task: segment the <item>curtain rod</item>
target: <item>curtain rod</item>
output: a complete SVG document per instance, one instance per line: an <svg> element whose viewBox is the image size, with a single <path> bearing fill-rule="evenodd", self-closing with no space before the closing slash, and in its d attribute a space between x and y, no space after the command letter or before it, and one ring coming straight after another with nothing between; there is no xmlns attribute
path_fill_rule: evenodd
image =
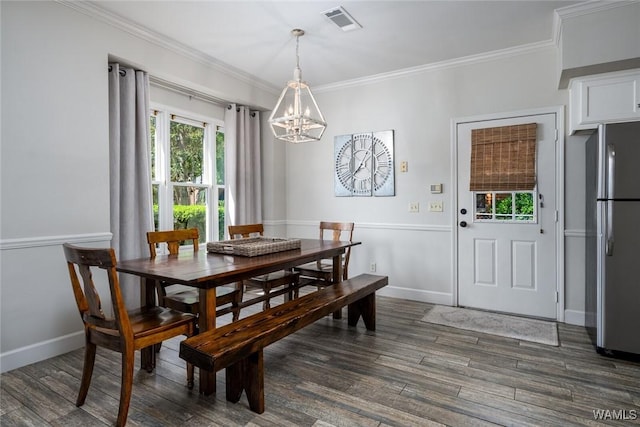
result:
<svg viewBox="0 0 640 427"><path fill-rule="evenodd" d="M149 75L150 84L165 89L193 98L208 102L218 106L225 106L230 102L223 99L194 90L182 85L151 75Z"/></svg>

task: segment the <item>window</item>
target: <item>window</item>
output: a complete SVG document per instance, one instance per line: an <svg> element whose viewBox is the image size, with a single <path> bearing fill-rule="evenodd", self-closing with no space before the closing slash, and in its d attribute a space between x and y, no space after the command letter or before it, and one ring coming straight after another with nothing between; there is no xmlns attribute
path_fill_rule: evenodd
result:
<svg viewBox="0 0 640 427"><path fill-rule="evenodd" d="M537 123L525 124L490 128L472 129L471 137L472 141L470 175L470 189L474 195L474 220L484 222L537 222L536 202L536 159Z"/></svg>
<svg viewBox="0 0 640 427"><path fill-rule="evenodd" d="M223 237L225 228L224 135L222 124L211 119L196 117L186 114L174 114L167 109L153 110L150 117L153 206L155 230L199 228L200 242L218 240Z"/></svg>
<svg viewBox="0 0 640 427"><path fill-rule="evenodd" d="M475 192L474 217L475 221L488 222L536 222L537 216L535 198L535 192L529 192L516 191L512 192Z"/></svg>

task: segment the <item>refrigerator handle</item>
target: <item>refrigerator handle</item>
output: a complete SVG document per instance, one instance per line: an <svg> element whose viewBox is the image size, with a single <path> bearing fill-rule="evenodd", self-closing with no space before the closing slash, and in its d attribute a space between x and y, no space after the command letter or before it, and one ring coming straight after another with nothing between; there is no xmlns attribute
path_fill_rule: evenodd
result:
<svg viewBox="0 0 640 427"><path fill-rule="evenodd" d="M613 256L614 244L614 235L613 220L614 202L608 199L605 205L606 230L605 241L606 243L605 248L605 252L606 256Z"/></svg>
<svg viewBox="0 0 640 427"><path fill-rule="evenodd" d="M615 197L615 187L614 183L615 171L615 148L613 144L607 144L607 201L605 205L606 231L605 241L606 243L605 252L606 256L612 256L614 248L614 233L613 222L614 204L612 199Z"/></svg>
<svg viewBox="0 0 640 427"><path fill-rule="evenodd" d="M615 147L613 144L607 144L607 180L606 189L607 193L606 195L606 199L615 199L615 159L616 156Z"/></svg>

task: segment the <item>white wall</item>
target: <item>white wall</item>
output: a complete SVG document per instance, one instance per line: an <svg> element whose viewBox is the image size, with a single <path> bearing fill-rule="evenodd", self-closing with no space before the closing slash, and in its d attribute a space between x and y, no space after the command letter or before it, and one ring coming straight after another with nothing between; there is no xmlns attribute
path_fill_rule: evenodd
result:
<svg viewBox="0 0 640 427"><path fill-rule="evenodd" d="M146 41L90 17L68 6L54 2L21 2L1 1L0 5L1 25L2 102L1 157L1 237L0 370L4 371L82 346L82 326L73 297L60 244L65 241L102 246L109 246L108 99L107 65L109 56L120 58L161 78L200 90L218 98L264 108L274 104L277 95L221 72L194 58ZM176 96L155 92L160 102Z"/></svg>
<svg viewBox="0 0 640 427"><path fill-rule="evenodd" d="M551 46L499 59L430 70L410 75L317 93L317 99L329 125L322 142L287 146L287 215L289 235L315 236L319 220L355 221L355 239L364 243L353 249L351 275L369 271L369 262L376 261L378 273L389 275L390 285L382 291L388 295L448 304L453 301L452 262L452 203L455 192L451 185L451 119L564 105L568 103L568 90L557 90L555 47ZM394 129L395 135L396 197L334 197L333 168L333 137L338 134ZM582 145L577 141L571 141L567 150L567 173L572 174L567 181L567 224L577 230L584 228L583 160ZM569 244L567 255L566 309L582 313L584 309L583 259L582 238ZM444 213L427 212L428 201L438 199L444 200ZM444 183L444 194L432 195L429 191L429 184ZM408 205L412 200L420 203L420 213L408 213ZM400 173L397 168L402 160L408 161L408 173Z"/></svg>

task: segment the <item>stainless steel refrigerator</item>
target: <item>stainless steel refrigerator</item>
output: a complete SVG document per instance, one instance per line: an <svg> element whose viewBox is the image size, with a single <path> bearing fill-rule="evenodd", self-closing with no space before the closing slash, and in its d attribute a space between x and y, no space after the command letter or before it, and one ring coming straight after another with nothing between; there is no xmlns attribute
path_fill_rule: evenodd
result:
<svg viewBox="0 0 640 427"><path fill-rule="evenodd" d="M601 125L588 140L586 146L586 319L587 327L598 352L610 355L640 355L640 122Z"/></svg>

